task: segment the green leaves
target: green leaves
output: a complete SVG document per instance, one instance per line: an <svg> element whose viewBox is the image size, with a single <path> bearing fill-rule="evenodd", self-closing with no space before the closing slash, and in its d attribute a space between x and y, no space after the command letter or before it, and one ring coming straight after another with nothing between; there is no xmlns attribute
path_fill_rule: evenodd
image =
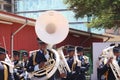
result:
<svg viewBox="0 0 120 80"><path fill-rule="evenodd" d="M120 26L120 0L64 0L65 4L68 5L68 8L73 10L75 13L75 17L77 18L84 17L86 15L92 15L94 16L91 22L91 23L88 24L88 27L101 28L109 28L116 27L116 26L120 27L119 24Z"/></svg>

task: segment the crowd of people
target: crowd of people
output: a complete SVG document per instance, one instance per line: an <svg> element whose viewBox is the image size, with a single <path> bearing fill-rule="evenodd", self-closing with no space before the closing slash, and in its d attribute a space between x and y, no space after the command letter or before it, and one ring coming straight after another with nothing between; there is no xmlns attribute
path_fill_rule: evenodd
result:
<svg viewBox="0 0 120 80"><path fill-rule="evenodd" d="M7 52L4 48L0 47L0 80L42 80L41 77L46 76L48 75L46 74L47 75L35 76L30 77L30 73L37 71L44 68L46 65L46 61L47 63L50 58L51 60L51 56L54 60L56 59L53 53L53 52L48 49L47 48L48 45L44 42L38 39L39 47L39 49L34 51L31 52L33 53L23 52L22 51L22 56L20 60L20 52L16 50L13 51L13 59L10 61L12 62L14 66L12 72L11 70L11 66L5 62ZM86 80L86 73L89 69L90 66L89 57L85 56L84 53L84 48L81 46L68 46L66 50L66 52L68 56L65 58L70 70L70 72L65 70L62 72L61 73L60 69L55 70L57 71L47 80ZM102 55L101 57L100 55L99 60L100 61L97 69L98 71L98 80L116 80L116 78L112 70L111 69L110 64L112 63L113 59L117 61L118 66L120 66L120 46L115 46L114 48L113 46L113 51L115 58L111 58L107 59L107 62L103 62L105 61L105 57L104 59ZM118 73L118 76L118 80L120 77ZM77 55L77 56L74 55L78 54ZM62 61L61 59L60 61Z"/></svg>

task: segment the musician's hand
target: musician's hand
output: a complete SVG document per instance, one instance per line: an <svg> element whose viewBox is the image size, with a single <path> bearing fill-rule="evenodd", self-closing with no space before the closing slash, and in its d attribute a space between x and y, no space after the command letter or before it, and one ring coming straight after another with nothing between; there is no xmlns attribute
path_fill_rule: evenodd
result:
<svg viewBox="0 0 120 80"><path fill-rule="evenodd" d="M45 62L40 62L39 67L39 68L43 68L45 66Z"/></svg>
<svg viewBox="0 0 120 80"><path fill-rule="evenodd" d="M107 64L108 66L111 62L112 64L113 57L112 57L108 60Z"/></svg>
<svg viewBox="0 0 120 80"><path fill-rule="evenodd" d="M81 63L80 59L77 63L77 66L80 67L81 67Z"/></svg>
<svg viewBox="0 0 120 80"><path fill-rule="evenodd" d="M62 78L64 78L68 76L64 73L61 73L60 76Z"/></svg>

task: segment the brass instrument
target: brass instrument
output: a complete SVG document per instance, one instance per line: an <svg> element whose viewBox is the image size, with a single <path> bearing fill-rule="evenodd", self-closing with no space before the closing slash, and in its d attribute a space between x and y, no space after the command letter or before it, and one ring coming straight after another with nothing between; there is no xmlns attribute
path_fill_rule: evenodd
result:
<svg viewBox="0 0 120 80"><path fill-rule="evenodd" d="M79 66L81 66L81 62L78 58L77 51L76 47L77 48L76 46L75 48L74 61L72 66L72 70L73 72L76 65L77 63L77 66L81 67Z"/></svg>
<svg viewBox="0 0 120 80"><path fill-rule="evenodd" d="M116 57L114 56L114 54L113 54L113 49L115 46L111 46L103 50L103 54L102 55L104 55L105 58L107 58L108 61L112 57L113 58L112 63L109 64L116 79L116 80L120 80L120 68L116 60ZM107 62L107 61L104 61ZM106 60L106 59L105 59Z"/></svg>
<svg viewBox="0 0 120 80"><path fill-rule="evenodd" d="M45 80L50 78L56 71L59 65L59 62L60 60L58 52L56 50L52 49L53 45L54 45L61 42L65 39L68 34L69 30L68 22L65 17L58 12L56 11L47 11L45 12L39 16L37 20L36 21L35 27L35 31L37 35L39 38L40 39L49 45L48 49L53 52L53 53L55 57L56 58L52 58L47 61L47 64L49 64L43 67L45 68L40 68L39 70L32 72L31 76L34 76L32 77L36 76L40 78L41 80ZM59 38L58 36L59 34Z"/></svg>
<svg viewBox="0 0 120 80"><path fill-rule="evenodd" d="M7 53L6 56L5 61L0 61L3 63L8 65L9 66L9 70L11 74L12 72L13 74L14 64L10 59Z"/></svg>
<svg viewBox="0 0 120 80"><path fill-rule="evenodd" d="M60 57L60 61L58 69L60 73L60 74L64 74L67 75L67 71L70 72L71 72L70 68L69 67L66 59L64 55L63 50L64 46L60 47L57 51L58 51Z"/></svg>

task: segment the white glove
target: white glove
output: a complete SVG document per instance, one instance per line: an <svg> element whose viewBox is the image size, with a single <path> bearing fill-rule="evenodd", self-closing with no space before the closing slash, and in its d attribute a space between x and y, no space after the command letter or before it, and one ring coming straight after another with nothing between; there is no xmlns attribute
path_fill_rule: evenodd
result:
<svg viewBox="0 0 120 80"><path fill-rule="evenodd" d="M81 67L81 61L79 59L77 62L77 66L80 67Z"/></svg>
<svg viewBox="0 0 120 80"><path fill-rule="evenodd" d="M35 71L39 70L39 65L35 65L34 70Z"/></svg>

